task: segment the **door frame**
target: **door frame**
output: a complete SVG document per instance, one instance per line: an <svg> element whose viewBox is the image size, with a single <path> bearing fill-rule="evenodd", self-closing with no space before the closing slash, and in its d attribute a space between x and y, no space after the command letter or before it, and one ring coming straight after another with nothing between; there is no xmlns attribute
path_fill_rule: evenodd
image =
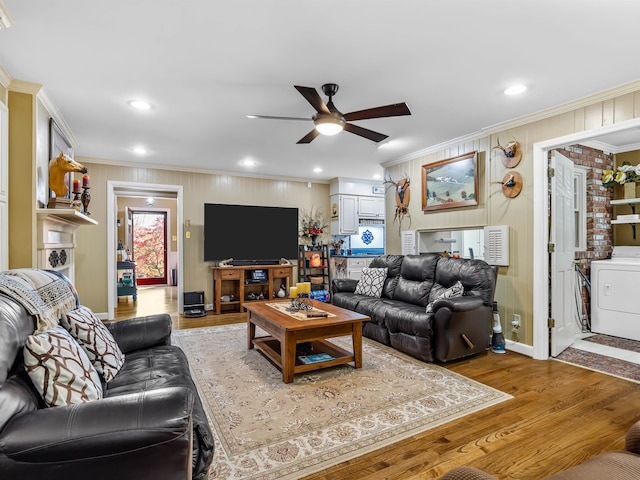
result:
<svg viewBox="0 0 640 480"><path fill-rule="evenodd" d="M144 207L128 207L132 214L132 217L135 216L136 212L141 213L164 214L165 218L164 235L165 250L164 254L165 270L164 280L166 285L170 285L169 262L169 257L168 253L170 245L170 229L171 223L170 210L166 208ZM131 254L133 259L135 255L135 250L133 240L131 246ZM136 275L137 281L142 280ZM153 285L164 285L161 283L156 284L150 284ZM131 235L133 236L133 225Z"/></svg>
<svg viewBox="0 0 640 480"><path fill-rule="evenodd" d="M184 203L183 194L183 185L147 184L135 182L117 181L107 180L107 213L106 217L107 225L107 262L111 267L107 269L108 279L107 285L108 289L108 318L113 318L117 299L117 291L116 287L117 269L116 255L117 245L117 231L116 227L117 217L117 195L140 196L150 196L162 194L175 198L177 202L176 208L177 214L177 235L178 269L177 293L178 297L178 312L183 313L183 263L183 208Z"/></svg>
<svg viewBox="0 0 640 480"><path fill-rule="evenodd" d="M582 142L586 142L601 135L620 132L635 129L640 129L640 117L612 125L588 130L535 143L533 147L533 289L533 358L543 360L549 359L549 343L548 308L549 304L548 283L549 274L547 244L549 236L548 221L549 211L547 199L548 180L547 171L549 151Z"/></svg>

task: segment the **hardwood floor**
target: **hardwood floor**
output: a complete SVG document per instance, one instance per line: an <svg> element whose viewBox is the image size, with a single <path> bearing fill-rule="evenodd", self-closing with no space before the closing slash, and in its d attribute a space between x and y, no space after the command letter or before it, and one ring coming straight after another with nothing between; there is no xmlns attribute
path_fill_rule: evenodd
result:
<svg viewBox="0 0 640 480"><path fill-rule="evenodd" d="M500 479L538 479L565 469L603 451L624 448L624 436L629 427L640 418L640 384L620 379L552 360L541 361L511 352L501 355L489 353L444 366L448 369L512 395L514 399L441 426L379 450L306 477L305 480L343 480L347 479L390 480L412 480L435 479L455 466L468 465L482 469ZM155 300L145 307L147 293L145 289L139 293L138 307L122 300L118 304L116 319L128 318L141 312L160 313L164 307L172 316L175 328L181 329L246 321L244 314L210 315L193 319L182 318L170 301L159 301L160 291L149 292L149 297L156 295ZM176 293L164 292L169 297Z"/></svg>

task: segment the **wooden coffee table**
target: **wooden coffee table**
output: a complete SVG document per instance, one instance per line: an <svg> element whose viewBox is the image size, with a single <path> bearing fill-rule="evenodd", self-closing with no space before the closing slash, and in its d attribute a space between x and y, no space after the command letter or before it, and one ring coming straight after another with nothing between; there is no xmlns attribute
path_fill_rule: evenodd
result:
<svg viewBox="0 0 640 480"><path fill-rule="evenodd" d="M329 304L313 300L313 307L334 316L299 320L269 305L276 302L267 302L245 303L244 306L248 313L248 349L256 348L279 368L282 372L284 383L292 383L295 374L353 362L356 369L362 367L362 322L368 321L369 317ZM311 342L314 350L309 354L328 353L333 359L316 363L304 364L297 358L296 345L305 342ZM345 350L325 339L346 335L352 336L352 352ZM256 337L256 325L267 332L268 336ZM288 305L288 302L277 302Z"/></svg>

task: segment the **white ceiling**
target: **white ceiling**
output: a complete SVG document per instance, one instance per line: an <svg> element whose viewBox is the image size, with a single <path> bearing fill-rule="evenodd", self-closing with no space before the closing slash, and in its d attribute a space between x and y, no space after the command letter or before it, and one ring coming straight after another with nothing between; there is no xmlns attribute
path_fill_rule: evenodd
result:
<svg viewBox="0 0 640 480"><path fill-rule="evenodd" d="M292 177L322 181L336 177L369 178L382 172L381 164L493 125L640 79L639 0L325 0L321 2L293 0L259 0L213 1L119 0L107 2L80 0L3 0L14 26L0 31L0 63L14 79L40 83L62 113L77 140L75 155L137 164ZM392 143L386 148L347 132L331 137L320 136L307 146L295 143L313 128L312 122L248 119L247 114L310 117L315 111L292 86L320 87L329 81L341 85L334 102L342 113L405 101L413 112L411 116L353 122L389 135ZM529 88L522 96L506 97L502 90L514 83L523 83ZM147 112L133 111L126 101L143 98L154 106ZM140 144L150 151L142 158L131 151ZM251 170L239 165L245 158L257 161Z"/></svg>

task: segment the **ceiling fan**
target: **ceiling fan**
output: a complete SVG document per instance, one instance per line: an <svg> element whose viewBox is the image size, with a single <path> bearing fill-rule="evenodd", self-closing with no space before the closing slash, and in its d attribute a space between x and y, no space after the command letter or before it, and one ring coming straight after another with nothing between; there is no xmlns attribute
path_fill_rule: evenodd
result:
<svg viewBox="0 0 640 480"><path fill-rule="evenodd" d="M322 91L329 97L326 105L314 87L294 86L317 112L311 118L315 125L314 129L296 143L301 144L307 144L314 140L319 134L334 135L343 130L379 143L389 136L349 123L353 121L386 117L412 115L405 102L393 104L343 114L334 105L332 99L339 89L338 85L334 83L322 84ZM301 120L308 121L310 118L257 115L247 115L251 118L258 118L288 120Z"/></svg>

